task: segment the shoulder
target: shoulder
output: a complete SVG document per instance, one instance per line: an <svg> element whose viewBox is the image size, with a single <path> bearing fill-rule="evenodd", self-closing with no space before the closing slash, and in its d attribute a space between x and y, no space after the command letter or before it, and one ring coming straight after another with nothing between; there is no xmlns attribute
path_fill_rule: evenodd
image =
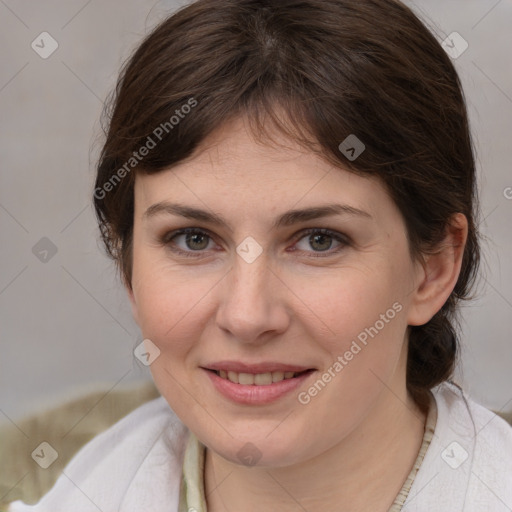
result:
<svg viewBox="0 0 512 512"><path fill-rule="evenodd" d="M85 512L101 510L135 510L139 503L146 503L149 498L147 490L151 488L152 494L165 493L158 497L171 501L177 499L175 495L179 488L179 479L186 442L189 432L163 398L159 397L139 407L85 445L73 458L66 467L54 486L36 505L29 506L17 501L11 504L8 512L41 512L61 510L73 510L77 512ZM168 479L164 486L163 479Z"/></svg>
<svg viewBox="0 0 512 512"><path fill-rule="evenodd" d="M482 449L486 449L486 456L493 454L497 456L496 462L500 460L512 462L512 426L499 416L470 397L459 387L451 383L446 383L433 390L438 407L442 413L440 419L444 425L443 432L447 430L466 438L471 441L476 451L475 455L478 459L481 454Z"/></svg>
<svg viewBox="0 0 512 512"><path fill-rule="evenodd" d="M451 383L446 382L432 390L438 413L435 431L430 445L403 508L403 512L419 512L437 509L441 506L446 509L473 512L484 510L491 512L509 512L512 508L512 427L503 419L471 398L459 387Z"/></svg>
<svg viewBox="0 0 512 512"><path fill-rule="evenodd" d="M471 423L465 438L467 443L469 475L466 499L471 510L508 511L512 510L512 426L496 414L472 399L463 395L462 391L455 386L451 385L445 388L444 395L446 402L452 405L454 414L450 416L452 424L451 431L459 432L457 421ZM465 405L467 413L463 411Z"/></svg>

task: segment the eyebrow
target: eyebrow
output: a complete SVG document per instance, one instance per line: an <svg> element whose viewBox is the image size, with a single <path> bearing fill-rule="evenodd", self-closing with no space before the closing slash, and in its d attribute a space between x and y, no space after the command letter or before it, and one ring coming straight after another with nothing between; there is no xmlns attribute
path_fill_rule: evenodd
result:
<svg viewBox="0 0 512 512"><path fill-rule="evenodd" d="M291 226L298 223L321 218L339 215L348 215L359 216L372 219L372 216L367 212L351 206L343 204L327 204L308 208L291 210L284 213L275 220L273 224L274 229L286 226ZM198 221L221 226L232 232L232 229L227 221L223 219L220 215L204 210L176 203L164 202L152 204L144 213L143 218L148 219L163 214L180 216Z"/></svg>

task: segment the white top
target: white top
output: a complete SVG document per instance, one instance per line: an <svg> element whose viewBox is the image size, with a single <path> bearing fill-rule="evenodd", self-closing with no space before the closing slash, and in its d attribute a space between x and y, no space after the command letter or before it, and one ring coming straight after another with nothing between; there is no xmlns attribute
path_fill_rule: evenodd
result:
<svg viewBox="0 0 512 512"><path fill-rule="evenodd" d="M8 512L142 512L178 512L184 454L190 432L170 408L164 398L160 397L141 406L84 446L68 464L54 486L36 505L30 506L18 501L11 503ZM434 435L402 509L403 512L512 512L512 427L504 420L467 397L453 384L444 383L432 390L437 406L437 421Z"/></svg>

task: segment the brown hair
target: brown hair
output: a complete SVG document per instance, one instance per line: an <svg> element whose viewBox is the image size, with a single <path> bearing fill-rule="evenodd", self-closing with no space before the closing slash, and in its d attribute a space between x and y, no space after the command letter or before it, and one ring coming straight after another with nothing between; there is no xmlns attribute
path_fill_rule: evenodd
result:
<svg viewBox="0 0 512 512"><path fill-rule="evenodd" d="M374 175L382 180L405 219L412 257L419 258L438 245L453 214L461 212L468 218L469 230L460 276L448 301L426 325L409 327L407 386L415 401L425 409L429 390L452 376L458 353L456 318L458 300L467 298L477 273L480 256L475 217L477 210L474 155L463 91L454 65L434 36L409 8L396 0L199 0L181 9L158 25L143 41L123 67L104 114L107 120L106 137L98 165L94 203L105 247L116 262L126 285L130 287L135 172L156 173L191 156L204 138L225 122L246 114L257 137L264 137L266 116L283 133L335 165L361 175ZM339 149L340 143L352 133L367 147L357 159L350 161ZM144 146L151 149L140 156L137 151Z"/></svg>

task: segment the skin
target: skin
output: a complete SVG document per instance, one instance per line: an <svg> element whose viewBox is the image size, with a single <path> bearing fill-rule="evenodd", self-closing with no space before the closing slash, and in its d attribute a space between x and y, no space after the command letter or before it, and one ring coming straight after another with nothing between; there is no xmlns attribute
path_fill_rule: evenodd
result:
<svg viewBox="0 0 512 512"><path fill-rule="evenodd" d="M457 283L468 224L462 214L455 215L439 252L422 262L411 260L403 218L378 178L364 178L331 166L319 157L274 133L278 145L256 142L242 117L217 129L195 155L171 169L152 175L136 175L132 287L128 291L135 319L143 332L161 351L150 368L157 387L176 413L206 447L205 490L209 512L279 510L388 511L412 468L422 442L425 418L406 390L407 326L424 324L440 309ZM249 362L276 361L318 369L298 390L271 404L254 406L233 403L216 392L202 366L222 359ZM297 394L307 389L346 351L361 332L372 325L397 302L402 308L307 405L299 402ZM364 211L371 216L346 214L300 222L296 225L273 229L273 220L285 211L339 202ZM149 217L144 214L149 207L162 201L177 202L221 215L231 228L163 213ZM237 254L236 247L249 235L264 249L261 255L250 264ZM308 228L325 228L350 238L346 245L332 238L316 241L302 231ZM258 448L261 459L252 467L244 466L236 453L250 442ZM183 234L171 241L172 231L192 226L210 235L188 243ZM170 250L177 247L199 257L184 257Z"/></svg>

